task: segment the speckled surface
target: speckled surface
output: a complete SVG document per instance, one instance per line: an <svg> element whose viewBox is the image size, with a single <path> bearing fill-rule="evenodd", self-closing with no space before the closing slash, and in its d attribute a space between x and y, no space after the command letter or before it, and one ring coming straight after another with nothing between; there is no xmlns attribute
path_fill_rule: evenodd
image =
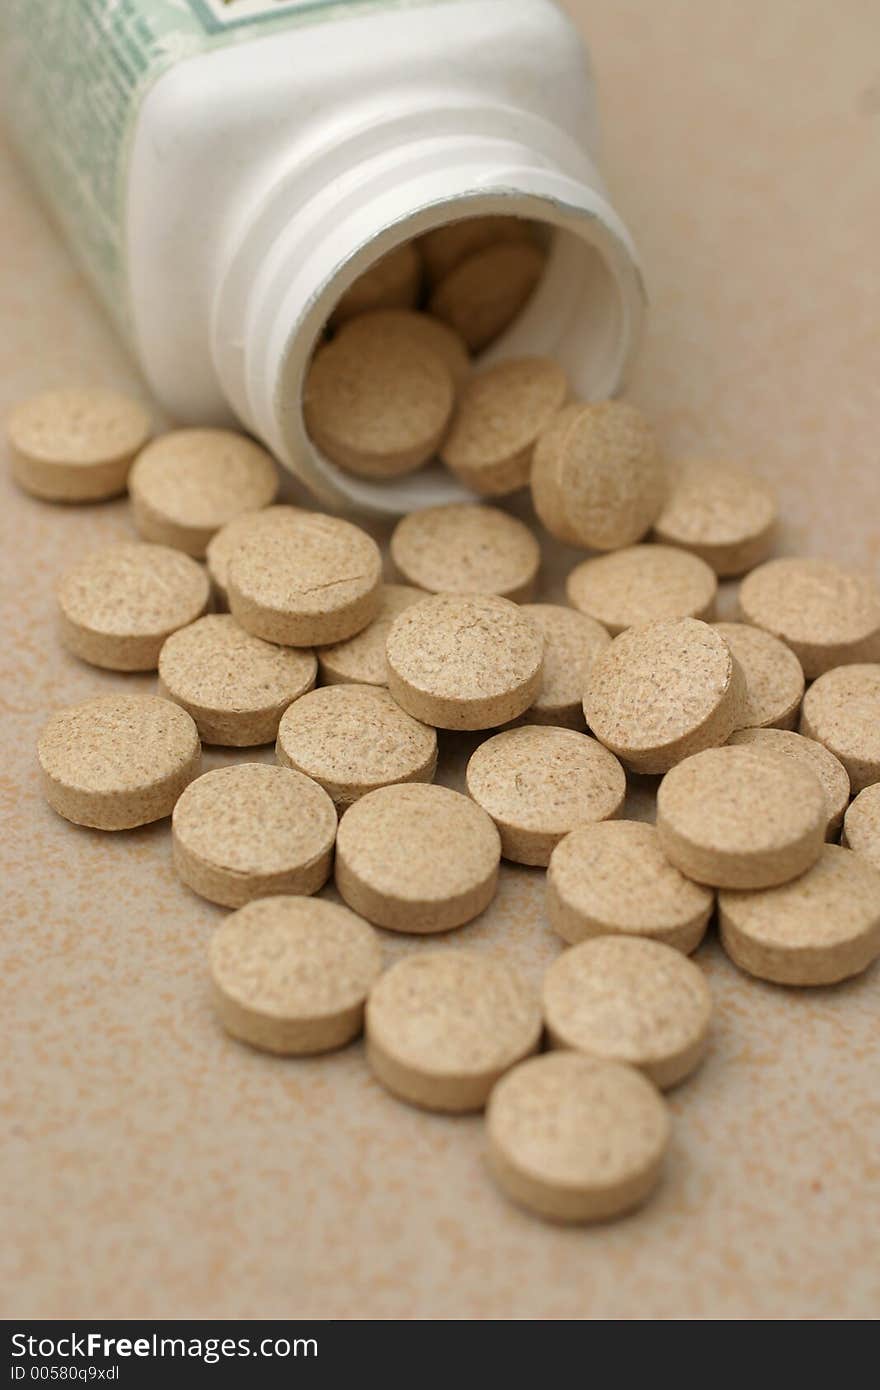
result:
<svg viewBox="0 0 880 1390"><path fill-rule="evenodd" d="M724 959L712 935L694 957L708 973L717 1008L706 1065L670 1097L675 1129L664 1182L645 1208L619 1224L574 1231L550 1227L507 1204L485 1175L482 1121L426 1115L393 1101L367 1073L361 1046L303 1062L261 1056L225 1038L212 1016L205 950L222 912L183 890L172 875L168 823L112 837L66 825L40 801L33 743L49 709L100 691L154 689L154 677L105 674L66 657L52 638L53 583L60 568L98 545L134 534L123 503L66 511L14 492L3 459L3 702L5 723L0 850L4 888L3 1225L0 1265L7 1316L814 1318L870 1318L879 1311L876 1036L878 969L838 988L791 992L747 979ZM781 489L784 546L870 567L880 564L880 471L876 462L880 86L875 7L866 0L776 0L569 2L589 31L602 91L608 182L642 249L652 298L652 318L631 395L655 420L667 448L750 461ZM136 389L134 372L27 188L1 157L0 409L43 387L90 381ZM507 956L534 981L561 948L543 920L543 872L503 865L497 901L453 943ZM444 735L441 780L457 785L474 737ZM558 548L539 597L559 601L573 553ZM383 934L388 959L423 946ZM207 767L237 758L209 750Z"/></svg>

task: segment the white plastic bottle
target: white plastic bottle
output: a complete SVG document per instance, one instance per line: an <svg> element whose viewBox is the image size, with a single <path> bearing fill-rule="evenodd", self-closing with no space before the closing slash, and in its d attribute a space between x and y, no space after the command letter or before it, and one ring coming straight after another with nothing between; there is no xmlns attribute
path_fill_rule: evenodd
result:
<svg viewBox="0 0 880 1390"><path fill-rule="evenodd" d="M595 160L596 129L592 80L579 36L552 0L2 0L2 76L11 129L72 243L133 346L157 400L181 423L244 423L325 501L389 514L461 495L460 486L437 468L391 483L355 479L318 454L304 432L300 405L303 376L316 340L338 296L372 261L403 240L458 217L497 213L527 217L548 228L549 267L525 310L488 355L540 352L556 355L587 399L612 394L621 386L639 331L644 299L635 251L626 229L606 198Z"/></svg>

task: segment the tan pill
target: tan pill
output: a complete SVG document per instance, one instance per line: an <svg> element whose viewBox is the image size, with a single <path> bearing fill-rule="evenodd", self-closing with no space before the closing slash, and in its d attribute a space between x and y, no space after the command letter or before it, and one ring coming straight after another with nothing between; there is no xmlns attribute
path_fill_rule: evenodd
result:
<svg viewBox="0 0 880 1390"><path fill-rule="evenodd" d="M415 934L443 932L465 924L484 910L496 893L500 856L500 839L494 824L485 812L464 796L445 787L423 784L402 784L378 789L361 798L347 811L340 824L337 843L336 885L344 901L368 920L391 930Z"/></svg>
<svg viewBox="0 0 880 1390"><path fill-rule="evenodd" d="M610 644L610 636L604 628L594 620L567 607L549 604L530 604L521 606L521 612L538 628L544 639L544 659L541 690L536 700L523 717L527 722L573 728L582 731L584 726L583 695L591 668L598 654Z"/></svg>
<svg viewBox="0 0 880 1390"><path fill-rule="evenodd" d="M376 932L346 907L309 897L279 896L253 901L227 917L214 934L210 946L210 967L215 1004L222 1027L233 1037L259 1049L282 1055L305 1055L319 1053L343 1046L362 1031L366 996L382 971L381 950Z"/></svg>
<svg viewBox="0 0 880 1390"><path fill-rule="evenodd" d="M387 785L406 782L431 782L437 763L437 732L408 715L383 688L353 685L334 685L310 692L290 706L279 724L276 753L279 762L311 777L330 795L339 813L368 792Z"/></svg>
<svg viewBox="0 0 880 1390"><path fill-rule="evenodd" d="M838 667L822 675L811 685L804 698L799 732L820 743L838 758L848 772L853 794L880 780L880 663L866 663Z"/></svg>
<svg viewBox="0 0 880 1390"><path fill-rule="evenodd" d="M383 584L381 588L380 605L377 615L369 625L353 637L343 642L321 648L318 655L322 684L365 684L379 687L387 686L386 645L388 634L396 618L406 609L426 596L424 591L407 585Z"/></svg>
<svg viewBox="0 0 880 1390"><path fill-rule="evenodd" d="M722 892L719 896L719 920L722 945L732 960L742 969L762 979L781 984L803 986L830 985L865 971L880 954L880 871L860 855L836 845L824 845L820 859L805 873L783 886L759 892Z"/></svg>
<svg viewBox="0 0 880 1390"><path fill-rule="evenodd" d="M545 254L534 244L524 239L506 243L497 243L475 252L462 261L444 277L434 290L429 302L430 313L453 326L472 352L479 352L500 336L524 307L538 284L545 267Z"/></svg>
<svg viewBox="0 0 880 1390"><path fill-rule="evenodd" d="M494 507L477 504L462 503L426 508L409 514L398 523L391 537L390 552L396 571L408 583L431 593L494 594L516 601L524 601L531 597L540 565L540 548L533 534L521 521Z"/></svg>
<svg viewBox="0 0 880 1390"><path fill-rule="evenodd" d="M538 997L508 964L477 952L451 949L421 952L398 961L372 987L366 1009L367 1056L375 1076L398 1098L430 1110L461 1113L482 1109L496 1080L508 1069L537 1048L543 1027Z"/></svg>
<svg viewBox="0 0 880 1390"><path fill-rule="evenodd" d="M618 760L594 739L569 729L527 725L497 734L482 744L472 755L466 768L467 793L491 816L500 833L503 857L518 863L546 866L557 843L574 828L619 815L626 793L626 776Z"/></svg>
<svg viewBox="0 0 880 1390"><path fill-rule="evenodd" d="M409 608L395 620L387 640L388 685L392 696L409 714L427 724L446 729L480 729L496 727L517 717L532 705L541 687L543 638L515 604L491 595L434 595Z"/></svg>
<svg viewBox="0 0 880 1390"><path fill-rule="evenodd" d="M131 463L150 435L150 419L139 403L117 393L97 388L69 388L44 392L16 406L7 421L13 477L24 490L44 500L73 503L103 500L124 493Z"/></svg>
<svg viewBox="0 0 880 1390"><path fill-rule="evenodd" d="M175 806L172 819L174 866L183 882L202 897L225 906L238 907L254 899L281 894L312 894L322 887L330 873L337 818L331 799L314 781L291 769L263 764L239 764L209 771L190 784Z"/></svg>
<svg viewBox="0 0 880 1390"><path fill-rule="evenodd" d="M415 342L388 338L367 348L356 335L344 335L317 351L308 374L303 397L304 416L309 435L326 456L350 472L369 478L395 478L415 471L435 453L450 423L455 399L455 382L441 355Z"/></svg>
<svg viewBox="0 0 880 1390"><path fill-rule="evenodd" d="M842 843L858 854L864 856L880 871L880 783L875 783L861 791L854 800L846 813Z"/></svg>
<svg viewBox="0 0 880 1390"><path fill-rule="evenodd" d="M720 634L728 644L743 673L745 684L745 701L741 718L744 726L751 728L775 727L784 730L795 728L805 685L803 670L796 656L783 642L762 630L744 623L713 623L714 630Z"/></svg>
<svg viewBox="0 0 880 1390"><path fill-rule="evenodd" d="M180 794L199 772L201 749L195 725L185 710L154 695L123 694L94 697L53 714L39 737L38 750L44 793L53 811L76 824L111 831L129 829L169 816Z"/></svg>
<svg viewBox="0 0 880 1390"><path fill-rule="evenodd" d="M810 769L818 778L825 792L827 817L826 840L834 839L841 826L850 795L849 775L839 759L819 743L798 733L777 729L758 729L746 728L734 732L728 740L730 744L748 746L754 751L790 757Z"/></svg>
<svg viewBox="0 0 880 1390"><path fill-rule="evenodd" d="M242 629L230 614L208 615L166 639L159 656L159 691L188 711L195 721L201 738L205 743L246 748L274 741L279 723L286 708L315 685L318 662L312 650L283 648L263 641Z"/></svg>
<svg viewBox="0 0 880 1390"><path fill-rule="evenodd" d="M394 248L376 261L348 287L337 303L330 318L331 326L338 327L355 316L379 310L412 308L418 300L422 275L422 262L418 247L412 242L406 242Z"/></svg>
<svg viewBox="0 0 880 1390"><path fill-rule="evenodd" d="M647 544L634 546L582 562L570 572L566 585L569 601L575 608L599 621L614 636L633 626L664 620L689 617L709 620L713 617L717 592L717 581L713 571L698 557L666 546Z"/></svg>
<svg viewBox="0 0 880 1390"><path fill-rule="evenodd" d="M740 586L739 605L745 621L770 632L786 643L798 656L808 681L841 664L875 662L880 656L880 588L870 577L849 571L827 560L789 557L769 561L749 573Z"/></svg>
<svg viewBox="0 0 880 1390"><path fill-rule="evenodd" d="M652 1083L633 1067L560 1050L528 1060L505 1075L492 1092L487 1110L488 1154L490 1169L503 1192L516 1203L550 1220L573 1223L607 1220L628 1212L645 1201L659 1181L671 1131L668 1107Z"/></svg>
<svg viewBox="0 0 880 1390"><path fill-rule="evenodd" d="M435 285L463 261L478 251L505 242L530 241L532 234L531 224L517 217L497 215L465 219L436 228L420 236L418 243L429 281Z"/></svg>
<svg viewBox="0 0 880 1390"><path fill-rule="evenodd" d="M304 514L304 509L280 504L243 514L229 522L213 536L206 549L206 565L215 597L221 606L228 607L227 582L228 567L232 555L245 540L275 528L280 529Z"/></svg>
<svg viewBox="0 0 880 1390"><path fill-rule="evenodd" d="M777 529L778 507L774 493L766 483L745 469L725 462L688 459L673 469L669 494L654 527L658 540L687 550L703 559L720 576L740 575L766 559L772 547Z"/></svg>
<svg viewBox="0 0 880 1390"><path fill-rule="evenodd" d="M689 618L648 624L625 631L598 654L589 673L583 705L588 728L629 768L640 773L662 773L693 753L723 744L742 721L744 682L740 668L723 638L706 623Z"/></svg>
<svg viewBox="0 0 880 1390"><path fill-rule="evenodd" d="M657 941L628 937L606 936L588 940L564 952L547 970L542 986L544 1017L552 1045L610 1061L624 1062L636 1067L661 1089L671 1088L693 1072L705 1056L712 1010L711 994L703 972L682 953Z"/></svg>
<svg viewBox="0 0 880 1390"><path fill-rule="evenodd" d="M689 954L702 942L714 905L713 891L687 878L665 858L655 826L638 822L615 819L579 829L563 839L551 855L547 878L547 915L551 926L564 940L572 944L603 935L647 937Z"/></svg>
<svg viewBox="0 0 880 1390"><path fill-rule="evenodd" d="M180 429L158 437L139 454L129 476L129 490L136 529L144 539L176 548L198 558L204 557L212 537L233 518L267 506L275 499L279 483L277 466L269 454L247 437L225 429Z"/></svg>
<svg viewBox="0 0 880 1390"><path fill-rule="evenodd" d="M349 346L356 345L360 353L386 352L389 344L411 348L418 353L426 349L442 358L457 387L468 376L471 366L470 354L463 340L449 325L427 314L406 310L389 309L361 315L346 322L337 336Z"/></svg>
<svg viewBox="0 0 880 1390"><path fill-rule="evenodd" d="M501 362L471 377L461 391L452 424L439 452L445 465L468 487L481 495L494 496L510 493L528 484L534 447L539 434L562 407L568 393L568 381L562 368L547 358L531 357Z"/></svg>
<svg viewBox="0 0 880 1390"><path fill-rule="evenodd" d="M699 882L723 888L766 888L782 884L805 872L822 853L827 822L826 796L816 774L790 757L755 752L747 746L730 745L700 752L683 761L666 774L658 790L657 827L663 853L683 873Z"/></svg>
<svg viewBox="0 0 880 1390"><path fill-rule="evenodd" d="M173 632L197 620L208 607L210 592L207 578L201 567L191 558L164 546L136 542L115 544L89 555L69 569L58 584L59 634L66 649L87 663L112 670L135 671L156 669L163 644Z"/></svg>
<svg viewBox="0 0 880 1390"><path fill-rule="evenodd" d="M381 597L381 555L374 541L363 530L337 517L307 511L281 525L258 531L245 538L233 553L226 573L230 611L243 628L268 641L291 646L312 646L337 643L364 629L378 613Z"/></svg>
<svg viewBox="0 0 880 1390"><path fill-rule="evenodd" d="M535 454L532 472L533 501L544 525L553 534L569 543L600 550L613 550L632 545L650 530L663 504L667 487L666 472L652 428L639 410L625 402L605 401L566 410L564 423L557 420Z"/></svg>

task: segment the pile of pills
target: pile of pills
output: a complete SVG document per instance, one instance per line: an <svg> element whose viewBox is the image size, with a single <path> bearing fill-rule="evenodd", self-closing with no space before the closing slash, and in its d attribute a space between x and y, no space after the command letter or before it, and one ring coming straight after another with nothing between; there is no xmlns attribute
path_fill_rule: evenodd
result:
<svg viewBox="0 0 880 1390"><path fill-rule="evenodd" d="M138 539L77 558L58 581L59 637L78 660L115 671L157 671L157 694L104 694L53 714L39 739L38 756L48 805L74 823L114 832L170 817L173 864L188 889L231 910L211 940L209 970L219 1020L235 1040L291 1057L339 1048L365 1032L367 1063L382 1086L401 1101L445 1114L485 1110L487 1164L503 1193L553 1221L603 1221L640 1205L659 1182L672 1125L663 1092L694 1073L711 1045L711 996L695 953L716 914L722 947L746 975L788 986L830 985L864 971L880 954L880 591L876 579L819 559L771 558L778 509L765 482L726 462L666 460L648 420L630 403L573 401L561 369L537 357L472 368L471 357L501 333L536 285L545 256L528 225L484 217L438 230L388 255L345 291L314 360L303 405L313 440L342 468L379 480L411 471L435 456L484 499L530 486L535 514L552 537L590 552L567 576L568 606L541 601L539 544L528 524L482 500L414 511L395 526L387 554L353 522L277 502L277 467L261 447L229 430L178 430L150 442L142 410L104 391L55 391L19 407L8 422L15 479L37 497L73 504L129 491ZM546 924L564 946L537 991L503 955L462 948L449 936L493 902L504 861L546 869ZM462 792L433 782L448 730L474 738ZM246 760L201 774L201 743L244 749L275 744L276 764ZM630 776L656 778L656 825L626 817ZM736 621L715 621L719 577L742 576ZM434 938L382 969L382 932ZM341 902L313 897L331 880Z"/></svg>

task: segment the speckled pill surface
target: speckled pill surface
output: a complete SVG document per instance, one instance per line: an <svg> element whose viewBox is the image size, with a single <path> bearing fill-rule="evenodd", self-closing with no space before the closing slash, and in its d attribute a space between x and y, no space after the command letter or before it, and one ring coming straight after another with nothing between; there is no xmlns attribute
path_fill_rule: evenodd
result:
<svg viewBox="0 0 880 1390"><path fill-rule="evenodd" d="M657 802L657 828L663 853L682 873L696 881L723 888L765 888L783 884L807 870L822 853L827 822L827 801L820 781L810 769L789 757L755 752L747 746L728 745L694 754L667 773L659 788Z"/></svg>
<svg viewBox="0 0 880 1390"><path fill-rule="evenodd" d="M714 894L709 888L689 880L669 862L662 850L655 826L628 820L610 820L579 829L563 839L551 855L546 884L547 917L552 928L570 944L605 935L648 937L689 955L703 939L714 905Z"/></svg>
<svg viewBox="0 0 880 1390"><path fill-rule="evenodd" d="M527 725L496 734L475 750L467 764L466 783L469 796L491 816L500 833L503 857L518 863L546 866L557 843L574 828L619 815L626 793L626 776L618 759L594 739L570 729Z"/></svg>
<svg viewBox="0 0 880 1390"><path fill-rule="evenodd" d="M394 931L417 934L448 931L476 917L488 905L496 891L501 850L499 833L488 815L465 796L442 786L412 783L381 788L362 797L345 814L339 826L336 862L336 885L344 901L368 920Z"/></svg>
<svg viewBox="0 0 880 1390"><path fill-rule="evenodd" d="M850 795L849 775L840 760L821 744L796 732L776 729L760 729L744 728L733 733L728 741L730 744L748 746L757 752L765 752L790 757L812 770L819 780L825 793L827 814L826 839L831 840L835 838L841 826Z"/></svg>
<svg viewBox="0 0 880 1390"><path fill-rule="evenodd" d="M366 1011L367 1058L375 1075L394 1096L424 1108L451 1113L464 1113L482 1109L497 1078L538 1047L542 1029L540 1005L536 993L507 962L472 950L448 949L416 953L396 962L376 983L370 993Z"/></svg>
<svg viewBox="0 0 880 1390"><path fill-rule="evenodd" d="M813 679L836 666L877 661L880 656L880 586L871 577L848 570L830 561L809 557L787 557L769 561L753 570L741 583L738 606L745 620L774 634L790 646L800 660L807 679Z"/></svg>
<svg viewBox="0 0 880 1390"><path fill-rule="evenodd" d="M880 781L862 790L852 803L846 813L842 840L842 844L870 861L880 871Z"/></svg>
<svg viewBox="0 0 880 1390"><path fill-rule="evenodd" d="M491 595L434 595L408 608L392 625L386 645L389 690L394 698L411 716L443 729L480 729L496 727L513 719L530 707L540 690L543 661L543 638L515 604Z"/></svg>
<svg viewBox="0 0 880 1390"><path fill-rule="evenodd" d="M277 465L267 451L243 435L226 429L180 429L160 436L139 453L127 481L135 524L143 539L177 548L197 558L204 558L209 542L219 529L235 517L268 506L276 496L279 482Z"/></svg>
<svg viewBox="0 0 880 1390"><path fill-rule="evenodd" d="M205 573L194 560L168 547L137 542L121 542L86 556L64 573L58 585L59 635L66 649L89 664L118 671L155 670L164 641L174 632L198 619L207 609L211 593Z"/></svg>
<svg viewBox="0 0 880 1390"><path fill-rule="evenodd" d="M633 771L661 774L694 752L723 744L742 721L744 677L725 640L707 624L692 618L645 624L622 633L596 658L589 673L583 704L587 724L597 738Z"/></svg>
<svg viewBox="0 0 880 1390"><path fill-rule="evenodd" d="M432 593L488 593L522 602L531 597L540 564L540 548L530 530L519 520L496 508L477 504L455 503L416 511L403 518L396 526L390 541L390 554L397 573L410 584Z"/></svg>
<svg viewBox="0 0 880 1390"><path fill-rule="evenodd" d="M854 795L880 779L880 662L840 666L823 674L811 685L804 698L799 732L824 745L846 768Z"/></svg>
<svg viewBox="0 0 880 1390"><path fill-rule="evenodd" d="M159 691L187 710L195 721L201 738L205 743L236 747L250 747L274 741L280 720L287 707L314 686L318 662L312 650L285 648L266 642L244 631L230 614L209 614L166 639L159 656Z"/></svg>
<svg viewBox="0 0 880 1390"><path fill-rule="evenodd" d="M531 226L526 220L500 214L464 219L435 228L419 237L418 244L428 278L434 284L443 279L451 270L476 252L505 242L529 240L531 236Z"/></svg>
<svg viewBox="0 0 880 1390"><path fill-rule="evenodd" d="M263 764L239 764L208 771L190 785L175 807L172 819L174 865L182 881L199 895L224 906L239 907L254 899L279 894L312 894L322 887L330 874L337 819L331 798L314 781L291 769Z"/></svg>
<svg viewBox="0 0 880 1390"><path fill-rule="evenodd" d="M523 717L527 722L567 727L584 731L583 695L591 668L598 654L610 644L610 635L598 622L570 608L552 604L529 604L521 606L521 611L540 631L544 639L544 661L540 693Z"/></svg>
<svg viewBox="0 0 880 1390"><path fill-rule="evenodd" d="M516 1203L547 1219L571 1223L607 1220L632 1210L646 1200L659 1181L671 1131L668 1107L657 1090L636 1068L567 1051L557 1051L525 1061L505 1075L493 1090L487 1109L488 1158L491 1171L503 1192Z"/></svg>
<svg viewBox="0 0 880 1390"><path fill-rule="evenodd" d="M279 725L276 753L279 762L306 774L326 790L340 812L367 793L379 787L402 782L431 782L437 763L437 738L435 730L408 715L392 698L387 690L371 686L333 685L310 692L289 707Z"/></svg>
<svg viewBox="0 0 880 1390"><path fill-rule="evenodd" d="M713 624L714 629L727 642L743 673L745 684L745 700L741 717L743 725L750 728L774 727L789 730L795 728L805 685L804 674L797 657L783 642L764 631L746 624L725 622Z"/></svg>
<svg viewBox="0 0 880 1390"><path fill-rule="evenodd" d="M403 611L426 596L425 591L410 586L391 583L381 585L380 605L376 616L368 626L354 636L342 642L321 648L318 655L322 683L326 685L340 683L365 684L382 687L387 685L386 646L387 638L394 621Z"/></svg>
<svg viewBox="0 0 880 1390"><path fill-rule="evenodd" d="M22 489L44 500L72 503L103 500L124 493L132 460L149 438L150 420L142 406L124 395L98 388L66 388L42 393L19 404L8 417L7 428L13 476Z"/></svg>
<svg viewBox="0 0 880 1390"><path fill-rule="evenodd" d="M440 450L441 459L460 482L483 496L501 496L525 486L529 480L534 446L539 435L565 403L569 385L563 369L549 358L530 357L502 361L473 375L460 392L453 421Z"/></svg>
<svg viewBox="0 0 880 1390"><path fill-rule="evenodd" d="M740 575L767 559L774 542L777 527L778 507L774 493L768 484L745 468L722 461L693 459L682 461L670 468L669 494L653 529L660 541L688 550L708 563L719 576Z"/></svg>
<svg viewBox="0 0 880 1390"><path fill-rule="evenodd" d="M463 340L449 325L427 314L403 309L391 309L362 314L349 320L340 329L338 337L350 346L356 344L360 353L385 352L389 343L413 346L416 351L427 349L441 358L451 373L454 382L458 385L468 376L471 366L470 354Z"/></svg>
<svg viewBox="0 0 880 1390"><path fill-rule="evenodd" d="M707 620L713 617L717 592L717 579L708 565L697 557L668 546L647 544L633 546L582 562L571 571L567 581L567 595L573 607L599 621L614 636L633 626L662 620L689 617Z"/></svg>
<svg viewBox="0 0 880 1390"><path fill-rule="evenodd" d="M546 971L542 991L544 1015L550 1041L556 1048L566 1048L598 1058L634 1065L661 1089L667 1089L691 1074L703 1059L708 1043L712 1004L709 988L702 970L679 951L659 942L630 936L605 936L587 940L563 953Z"/></svg>
<svg viewBox="0 0 880 1390"><path fill-rule="evenodd" d="M213 935L208 952L216 1013L229 1035L254 1047L281 1055L308 1055L341 1047L362 1032L366 996L382 971L381 950L376 931L344 906L304 896L279 896L253 901L227 917Z"/></svg>
<svg viewBox="0 0 880 1390"><path fill-rule="evenodd" d="M181 792L199 774L201 749L195 723L183 709L154 695L116 694L94 697L55 713L48 721L38 740L38 755L44 794L53 811L76 824L109 831L131 829L169 816Z"/></svg>
<svg viewBox="0 0 880 1390"><path fill-rule="evenodd" d="M418 299L422 275L422 261L418 246L412 242L404 242L381 257L351 283L334 308L330 321L335 328L358 315L385 309L411 309Z"/></svg>
<svg viewBox="0 0 880 1390"><path fill-rule="evenodd" d="M315 646L343 641L365 628L378 613L381 599L381 557L377 545L365 531L340 518L307 511L281 526L253 534L242 541L228 562L227 587L231 612L242 627L265 640L291 646Z"/></svg>
<svg viewBox="0 0 880 1390"><path fill-rule="evenodd" d="M732 960L749 974L775 983L800 986L831 985L862 972L880 956L880 871L862 856L837 845L824 845L820 858L808 871L783 886L761 892L722 892L719 896L719 921L722 945Z"/></svg>
<svg viewBox="0 0 880 1390"><path fill-rule="evenodd" d="M525 306L537 286L545 267L545 255L538 246L527 240L515 240L510 242L493 244L474 252L452 269L438 284L429 301L430 313L453 326L472 352L479 352L495 340L512 322Z"/></svg>
<svg viewBox="0 0 880 1390"><path fill-rule="evenodd" d="M226 588L228 567L232 555L241 544L252 536L263 534L273 528L283 529L285 525L303 515L303 509L282 504L278 504L238 516L218 530L208 544L206 552L206 564L215 597L223 607L229 605Z"/></svg>

